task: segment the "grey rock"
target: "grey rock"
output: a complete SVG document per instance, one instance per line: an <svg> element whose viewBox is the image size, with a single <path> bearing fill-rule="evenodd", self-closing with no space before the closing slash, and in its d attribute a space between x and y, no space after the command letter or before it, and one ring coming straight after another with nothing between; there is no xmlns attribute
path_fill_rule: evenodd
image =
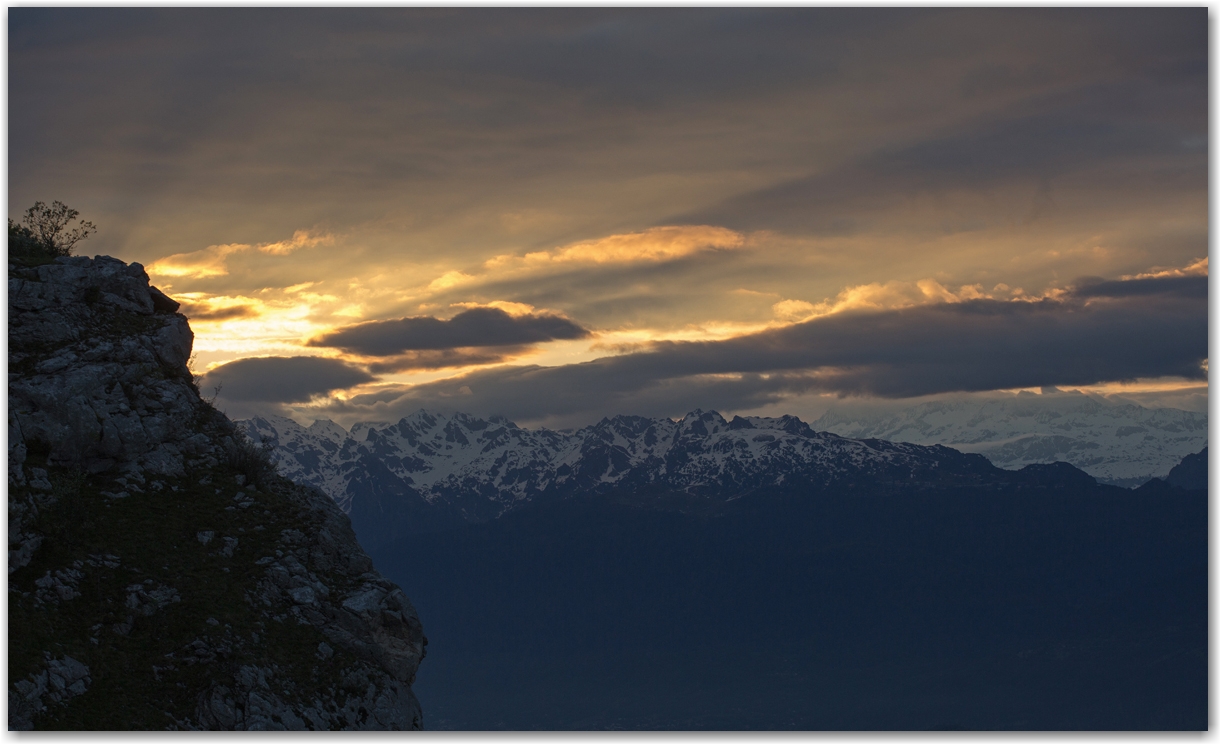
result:
<svg viewBox="0 0 1220 744"><path fill-rule="evenodd" d="M77 588L84 575L78 568L65 568L53 572L47 571L45 575L34 582L37 589L35 593L36 599L43 603L56 603L70 600L81 595Z"/></svg>
<svg viewBox="0 0 1220 744"><path fill-rule="evenodd" d="M10 277L10 348L20 360L32 348L41 354L30 367L10 378L10 472L17 471L27 455L26 441L37 440L50 446L52 464L74 465L97 473L132 463L165 475L182 475L182 452L200 457L212 448L189 426L204 405L190 385L190 374L183 368L190 355L193 337L186 319L178 314L155 314L153 297L144 268L102 256L96 258L74 257L36 268L36 281ZM107 336L122 317L141 318L148 331L142 335ZM99 288L101 299L92 305L82 299L87 289Z"/></svg>
<svg viewBox="0 0 1220 744"><path fill-rule="evenodd" d="M316 595L313 589L307 586L291 589L289 593L296 604L306 604L311 605L316 603Z"/></svg>
<svg viewBox="0 0 1220 744"><path fill-rule="evenodd" d="M9 572L28 564L45 538L35 529L41 513L76 486L54 479L29 452L45 453L51 472L83 471L94 488L103 483L109 498L181 499L179 479L195 468L215 468L231 454L238 430L199 397L187 366L194 336L175 302L150 285L143 267L107 257L68 257L37 268L10 268L9 505ZM255 528L259 559L245 569L258 571L256 581L246 585L246 601L262 615L255 627L232 628L213 617L201 618L197 637L147 670L158 682L185 665L204 665L210 681L196 689L192 714L166 719L166 725L186 729L272 730L422 728L422 714L410 686L427 645L418 617L400 590L377 573L356 540L347 516L321 491L278 479L253 483L237 474L236 485L244 490L230 510L288 503L296 510L291 523L310 526L271 532L273 522ZM47 572L33 584L34 601L50 613L66 602L82 603L80 588L102 577L123 576L118 603L89 630L87 647L132 642L121 638L183 598L178 588L144 576L167 569L169 560L145 566L101 552ZM9 682L10 729L29 729L41 712L90 690L89 668L73 658L47 656L45 664ZM279 646L264 641L282 622L312 625L321 641L303 659L277 657ZM347 681L341 687L312 689L302 698L298 673L302 664L320 669L340 664ZM242 580L242 567L214 566L217 556L241 561L239 537L222 537L222 546L208 555L219 581ZM236 649L265 650L267 663L231 665ZM202 547L217 541L218 531L205 523L190 531ZM234 483L212 471L198 482L234 490ZM276 664L288 664L294 673L281 674Z"/></svg>
<svg viewBox="0 0 1220 744"><path fill-rule="evenodd" d="M172 603L180 602L181 598L177 589L160 583L151 587L144 584L134 584L127 587L126 607L137 615L142 616L151 616L164 607Z"/></svg>
<svg viewBox="0 0 1220 744"><path fill-rule="evenodd" d="M159 313L176 313L180 307L180 303L173 300L155 287L150 286L149 291L154 307L154 312Z"/></svg>
<svg viewBox="0 0 1220 744"><path fill-rule="evenodd" d="M58 659L46 655L45 665L43 669L11 684L9 691L9 730L29 730L33 728L33 718L51 705L64 703L71 698L85 693L92 682L89 667L69 656Z"/></svg>

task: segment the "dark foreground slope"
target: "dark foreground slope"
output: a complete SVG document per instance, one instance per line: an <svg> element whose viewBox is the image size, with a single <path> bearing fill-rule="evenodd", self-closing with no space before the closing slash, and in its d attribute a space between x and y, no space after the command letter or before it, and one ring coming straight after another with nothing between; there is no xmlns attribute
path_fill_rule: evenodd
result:
<svg viewBox="0 0 1220 744"><path fill-rule="evenodd" d="M1204 447L1200 452L1186 456L1178 465L1171 469L1164 480L1170 484L1183 489L1191 489L1206 490L1208 482L1208 448Z"/></svg>
<svg viewBox="0 0 1220 744"><path fill-rule="evenodd" d="M373 552L374 559L409 592L432 631L429 662L416 687L435 728L908 729L1203 729L1207 728L1207 494L1160 483L1134 491L1099 485L1070 466L1033 466L986 481L945 477L936 489L857 482L760 491L705 516L643 508L638 494L615 494L532 505L487 523L400 539Z"/></svg>
<svg viewBox="0 0 1220 744"><path fill-rule="evenodd" d="M420 705L410 689L426 643L416 612L400 589L380 575L357 544L348 520L329 497L276 476L266 459L239 435L230 422L199 398L186 365L193 337L176 304L150 286L142 267L103 257L9 263L9 729L192 729L420 728Z"/></svg>

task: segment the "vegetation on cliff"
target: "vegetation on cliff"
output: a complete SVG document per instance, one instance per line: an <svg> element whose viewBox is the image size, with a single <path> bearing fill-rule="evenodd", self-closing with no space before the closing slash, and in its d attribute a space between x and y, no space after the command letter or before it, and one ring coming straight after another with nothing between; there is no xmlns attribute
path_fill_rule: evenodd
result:
<svg viewBox="0 0 1220 744"><path fill-rule="evenodd" d="M69 228L72 223L78 220L79 212L56 200L49 208L44 202L37 202L24 213L21 223L15 223L11 218L8 223L10 261L15 259L46 262L60 256L70 256L75 244L93 234L97 228L92 222L80 221L75 227Z"/></svg>

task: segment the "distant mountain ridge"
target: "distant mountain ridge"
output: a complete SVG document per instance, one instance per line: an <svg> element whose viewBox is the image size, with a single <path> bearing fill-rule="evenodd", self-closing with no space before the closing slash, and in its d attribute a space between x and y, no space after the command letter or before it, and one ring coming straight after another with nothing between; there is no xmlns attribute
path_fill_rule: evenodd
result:
<svg viewBox="0 0 1220 744"><path fill-rule="evenodd" d="M272 447L272 456L282 474L325 491L352 517L362 540L374 532L424 531L490 520L529 504L582 495L616 494L642 506L704 512L757 491L885 488L888 484L911 490L994 483L1007 485L1024 480L1093 483L1093 478L1068 465L1038 465L1016 473L996 469L985 457L936 445L928 446L874 439L851 439L814 429L794 416L725 418L716 412L695 410L679 420L619 416L570 432L520 428L501 416L483 419L461 413L447 414L419 410L395 423L360 423L348 430L322 419L307 427L282 417L258 417L237 423L251 438Z"/></svg>
<svg viewBox="0 0 1220 744"><path fill-rule="evenodd" d="M662 488L694 495L723 494L727 497L758 487L774 485L795 474L827 482L851 473L889 474L909 479L915 472L935 470L942 458L972 458L942 447L931 448L893 442L852 440L834 434L816 432L793 415L779 418L737 417L727 422L718 412L695 410L678 421L620 415L572 432L524 429L501 417L482 419L461 413L449 415L421 410L393 424L355 424L350 434L332 422L320 419L307 428L282 417L256 417L238 423L256 441L271 444L281 473L326 490L347 511L368 474L370 460L376 460L395 478L431 504L465 502L475 520L494 517L520 503L558 493L603 492L612 488Z"/></svg>
<svg viewBox="0 0 1220 744"><path fill-rule="evenodd" d="M1109 402L1078 392L1048 389L1041 395L1025 392L1006 398L968 398L933 401L904 408L870 408L848 405L836 406L812 423L813 428L855 438L875 438L926 445L940 444L964 451L981 453L999 467L1015 469L1034 463L1065 461L1096 477L1100 482L1128 487L1138 486L1154 477L1163 478L1184 456L1195 453L1208 444L1207 415L1170 408L1149 409L1134 404Z"/></svg>

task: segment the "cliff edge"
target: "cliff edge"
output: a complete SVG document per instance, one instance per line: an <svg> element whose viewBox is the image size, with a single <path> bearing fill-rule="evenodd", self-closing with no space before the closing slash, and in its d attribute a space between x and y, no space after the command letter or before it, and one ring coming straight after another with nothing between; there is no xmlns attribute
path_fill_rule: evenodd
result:
<svg viewBox="0 0 1220 744"><path fill-rule="evenodd" d="M417 614L401 590L374 570L344 515L327 495L278 476L266 457L200 396L187 366L193 337L177 303L150 285L143 267L107 257L32 260L9 257L9 729L419 729L423 718L411 686L427 643Z"/></svg>

